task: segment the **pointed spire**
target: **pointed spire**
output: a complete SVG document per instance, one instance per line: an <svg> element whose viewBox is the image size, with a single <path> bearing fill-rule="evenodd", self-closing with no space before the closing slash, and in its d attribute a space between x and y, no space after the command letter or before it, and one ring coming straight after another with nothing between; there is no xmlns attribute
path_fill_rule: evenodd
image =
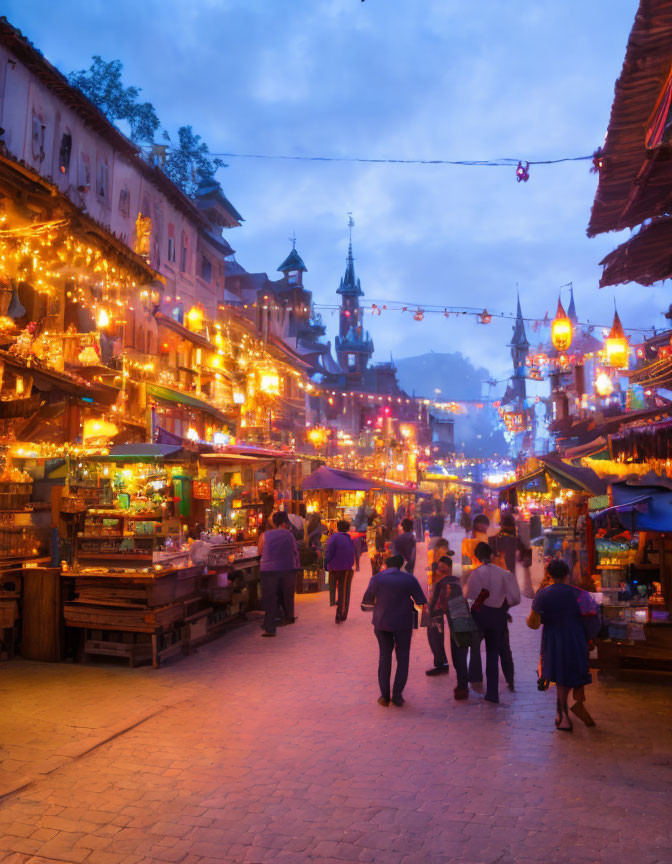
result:
<svg viewBox="0 0 672 864"><path fill-rule="evenodd" d="M625 335L620 318L616 309L615 310L614 317L612 327L608 338L612 339L616 338L621 339L626 339Z"/></svg>
<svg viewBox="0 0 672 864"><path fill-rule="evenodd" d="M307 269L302 259L296 250L296 237L290 238L293 244L293 247L286 259L283 262L277 269L280 272L286 273L290 271L300 271L307 272Z"/></svg>
<svg viewBox="0 0 672 864"><path fill-rule="evenodd" d="M570 302L567 311L567 317L571 320L573 325L576 325L578 322L578 317L576 311L573 290L573 286L570 281Z"/></svg>
<svg viewBox="0 0 672 864"><path fill-rule="evenodd" d="M359 279L355 277L353 250L352 249L352 228L355 224L351 213L348 214L349 239L348 254L346 260L346 268L344 277L341 279L340 286L337 293L358 296L363 295Z"/></svg>
<svg viewBox="0 0 672 864"><path fill-rule="evenodd" d="M516 320L514 326L511 344L512 347L525 346L530 346L526 336L524 320L522 313L519 294L517 295L517 311Z"/></svg>

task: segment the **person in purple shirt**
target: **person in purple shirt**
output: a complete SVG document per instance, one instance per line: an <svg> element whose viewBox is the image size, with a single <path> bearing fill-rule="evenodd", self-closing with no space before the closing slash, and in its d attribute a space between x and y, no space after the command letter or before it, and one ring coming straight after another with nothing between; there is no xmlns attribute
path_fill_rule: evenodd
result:
<svg viewBox="0 0 672 864"><path fill-rule="evenodd" d="M355 558L355 550L354 543L349 534L350 523L344 520L337 522L337 532L331 535L327 541L325 549L325 568L329 573L330 606L337 605L335 621L338 625L347 619Z"/></svg>
<svg viewBox="0 0 672 864"><path fill-rule="evenodd" d="M276 635L276 620L279 615L279 600L281 596L285 614L285 623L291 624L296 620L294 614L294 600L296 580L296 573L300 566L298 546L290 528L289 519L286 512L278 511L272 515L273 528L267 530L260 536L258 548L261 558L260 566L262 593L262 606L265 613L262 629L262 636L271 637Z"/></svg>
<svg viewBox="0 0 672 864"><path fill-rule="evenodd" d="M413 522L411 519L403 519L401 524L403 532L395 537L393 545L393 550L395 554L402 556L405 563L405 570L412 575L414 570L416 557L416 541Z"/></svg>
<svg viewBox="0 0 672 864"><path fill-rule="evenodd" d="M372 577L362 600L362 607L373 606L373 621L374 631L379 644L378 680L381 694L377 702L384 707L391 703L399 707L404 705L403 692L408 676L411 640L416 616L414 605L424 606L428 603L419 583L414 576L400 569L403 563L401 556L391 556L386 561L386 568ZM397 667L391 694L390 685L393 650L396 655Z"/></svg>

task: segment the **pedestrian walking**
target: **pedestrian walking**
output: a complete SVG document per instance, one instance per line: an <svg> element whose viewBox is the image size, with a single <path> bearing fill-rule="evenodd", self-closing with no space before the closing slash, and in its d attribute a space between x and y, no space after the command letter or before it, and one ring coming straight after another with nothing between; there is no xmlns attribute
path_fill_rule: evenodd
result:
<svg viewBox="0 0 672 864"><path fill-rule="evenodd" d="M444 615L448 622L450 637L451 655L457 678L457 685L454 690L454 698L459 701L467 699L469 695L467 660L468 651L476 626L463 593L459 578L453 574L452 559L448 556L442 556L437 563L437 575L438 579L433 588L429 609L429 620L437 623L440 617L443 641L443 621Z"/></svg>
<svg viewBox="0 0 672 864"><path fill-rule="evenodd" d="M438 561L438 557L435 559L433 554L439 540L442 539L445 526L445 518L443 514L440 502L436 501L434 513L428 519L428 562L431 566L434 560Z"/></svg>
<svg viewBox="0 0 672 864"><path fill-rule="evenodd" d="M309 548L317 554L321 551L322 545L322 536L329 533L327 527L321 522L321 515L317 512L312 512L308 520L306 530Z"/></svg>
<svg viewBox="0 0 672 864"><path fill-rule="evenodd" d="M401 524L402 532L395 537L393 544L393 550L395 554L402 556L406 571L412 575L414 571L416 556L416 541L413 529L413 521L410 519L404 519Z"/></svg>
<svg viewBox="0 0 672 864"><path fill-rule="evenodd" d="M325 549L325 568L329 574L330 605L336 605L336 615L335 619L337 624L344 622L347 618L349 606L351 586L353 575L353 566L355 559L355 545L349 534L350 523L345 520L337 522L337 531L328 538Z"/></svg>
<svg viewBox="0 0 672 864"><path fill-rule="evenodd" d="M466 597L474 602L472 613L476 624L485 641L486 651L486 700L495 703L499 702L498 684L500 655L506 627L507 609L520 603L521 597L516 579L510 572L491 563L492 549L487 543L481 542L476 547L474 554L480 565L470 573L467 585Z"/></svg>
<svg viewBox="0 0 672 864"><path fill-rule="evenodd" d="M568 715L568 698L571 689L575 701L570 710L588 726L596 725L585 706L585 685L590 684L592 680L589 668L589 650L587 620L599 624L596 605L589 593L568 584L570 569L562 559L554 559L548 564L547 571L553 583L539 590L534 599L531 612L527 622L534 630L543 624L542 637L539 689L546 689L551 682L556 684L557 694L555 727L560 731L572 732L574 726Z"/></svg>
<svg viewBox="0 0 672 864"><path fill-rule="evenodd" d="M355 514L353 522L353 526L355 533L353 540L355 551L355 570L359 572L360 559L363 552L367 550L367 543L366 536L369 523L369 515L367 511L366 502L362 502Z"/></svg>
<svg viewBox="0 0 672 864"><path fill-rule="evenodd" d="M261 558L260 566L262 591L262 607L265 613L262 628L262 636L271 637L276 635L276 623L279 616L279 605L281 601L284 609L284 623L290 624L295 622L294 609L294 601L296 582L296 573L300 565L299 552L296 541L290 529L290 524L287 514L282 511L276 511L272 517L273 528L268 529L260 536L258 548Z"/></svg>
<svg viewBox="0 0 672 864"><path fill-rule="evenodd" d="M465 536L461 544L462 564L462 585L466 585L467 580L470 573L478 564L474 553L477 546L480 542L488 543L488 536L489 520L485 515L481 514L474 517L471 529L471 536Z"/></svg>
<svg viewBox="0 0 672 864"><path fill-rule="evenodd" d="M468 537L469 533L472 529L472 524L471 509L468 504L463 507L461 511L459 525L464 529L465 533L465 539Z"/></svg>
<svg viewBox="0 0 672 864"><path fill-rule="evenodd" d="M450 669L445 649L444 624L444 615L443 610L439 608L436 612L433 611L436 604L434 600L436 585L440 578L438 574L438 562L443 557L452 557L455 553L450 549L448 540L441 539L433 551L437 559L431 565L429 582L430 588L430 600L427 619L427 633L428 643L433 656L434 663L432 667L425 672L426 676L435 676L448 673Z"/></svg>
<svg viewBox="0 0 672 864"><path fill-rule="evenodd" d="M524 584L531 586L530 570L531 560L531 550L525 546L517 535L516 523L512 514L506 513L501 516L500 529L498 533L490 538L489 544L493 551L493 562L507 570L516 578L516 564L520 563L525 573ZM500 655L502 670L508 686L511 691L515 690L514 681L514 663L510 645L509 625L512 621L507 609L507 623L503 637Z"/></svg>
<svg viewBox="0 0 672 864"><path fill-rule="evenodd" d="M454 523L455 525L457 506L456 497L454 492L448 492L444 500L444 511L451 527Z"/></svg>
<svg viewBox="0 0 672 864"><path fill-rule="evenodd" d="M392 556L386 560L386 568L372 577L362 600L362 606L373 606L373 627L379 646L378 680L381 694L378 700L379 705L387 706L391 703L400 708L404 703L403 692L408 676L411 640L416 618L414 605L425 607L427 600L417 579L411 574L400 569L403 563L401 556ZM391 690L392 652L396 655L397 667Z"/></svg>

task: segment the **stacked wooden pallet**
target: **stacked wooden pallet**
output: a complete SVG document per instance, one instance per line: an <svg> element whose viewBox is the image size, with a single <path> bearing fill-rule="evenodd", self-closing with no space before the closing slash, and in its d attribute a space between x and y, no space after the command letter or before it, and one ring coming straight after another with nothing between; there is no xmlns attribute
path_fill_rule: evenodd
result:
<svg viewBox="0 0 672 864"><path fill-rule="evenodd" d="M84 657L91 654L102 654L125 657L132 666L149 658L156 667L163 660L181 651L183 639L182 628L185 620L202 610L206 605L201 592L201 567L138 571L120 571L89 568L72 574L75 581L75 599L65 604L64 610L66 625L83 630L82 653Z"/></svg>

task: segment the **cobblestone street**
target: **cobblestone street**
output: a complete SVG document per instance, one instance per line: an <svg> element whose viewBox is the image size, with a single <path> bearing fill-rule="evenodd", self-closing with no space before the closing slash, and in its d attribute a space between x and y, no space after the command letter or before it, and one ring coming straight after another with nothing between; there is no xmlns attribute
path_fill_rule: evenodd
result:
<svg viewBox="0 0 672 864"><path fill-rule="evenodd" d="M19 660L0 667L0 764L3 787L0 802L0 861L4 864L181 862L187 864L222 862L378 862L382 864L438 864L442 862L574 862L658 864L672 861L668 795L672 776L672 690L663 685L626 682L595 683L588 691L589 706L599 726L589 730L577 722L572 736L554 730L554 692L537 692L536 670L539 634L524 627L529 600L516 610L511 636L517 671L517 692L504 690L500 706L485 703L475 691L466 703L453 701L454 676L425 677L431 658L423 630L414 636L406 706L383 708L376 703L377 648L369 617L358 609L369 571L356 576L350 619L336 628L326 594L297 597L298 623L279 630L276 640L261 639L257 620L200 649L197 654L160 669L32 664Z"/></svg>

